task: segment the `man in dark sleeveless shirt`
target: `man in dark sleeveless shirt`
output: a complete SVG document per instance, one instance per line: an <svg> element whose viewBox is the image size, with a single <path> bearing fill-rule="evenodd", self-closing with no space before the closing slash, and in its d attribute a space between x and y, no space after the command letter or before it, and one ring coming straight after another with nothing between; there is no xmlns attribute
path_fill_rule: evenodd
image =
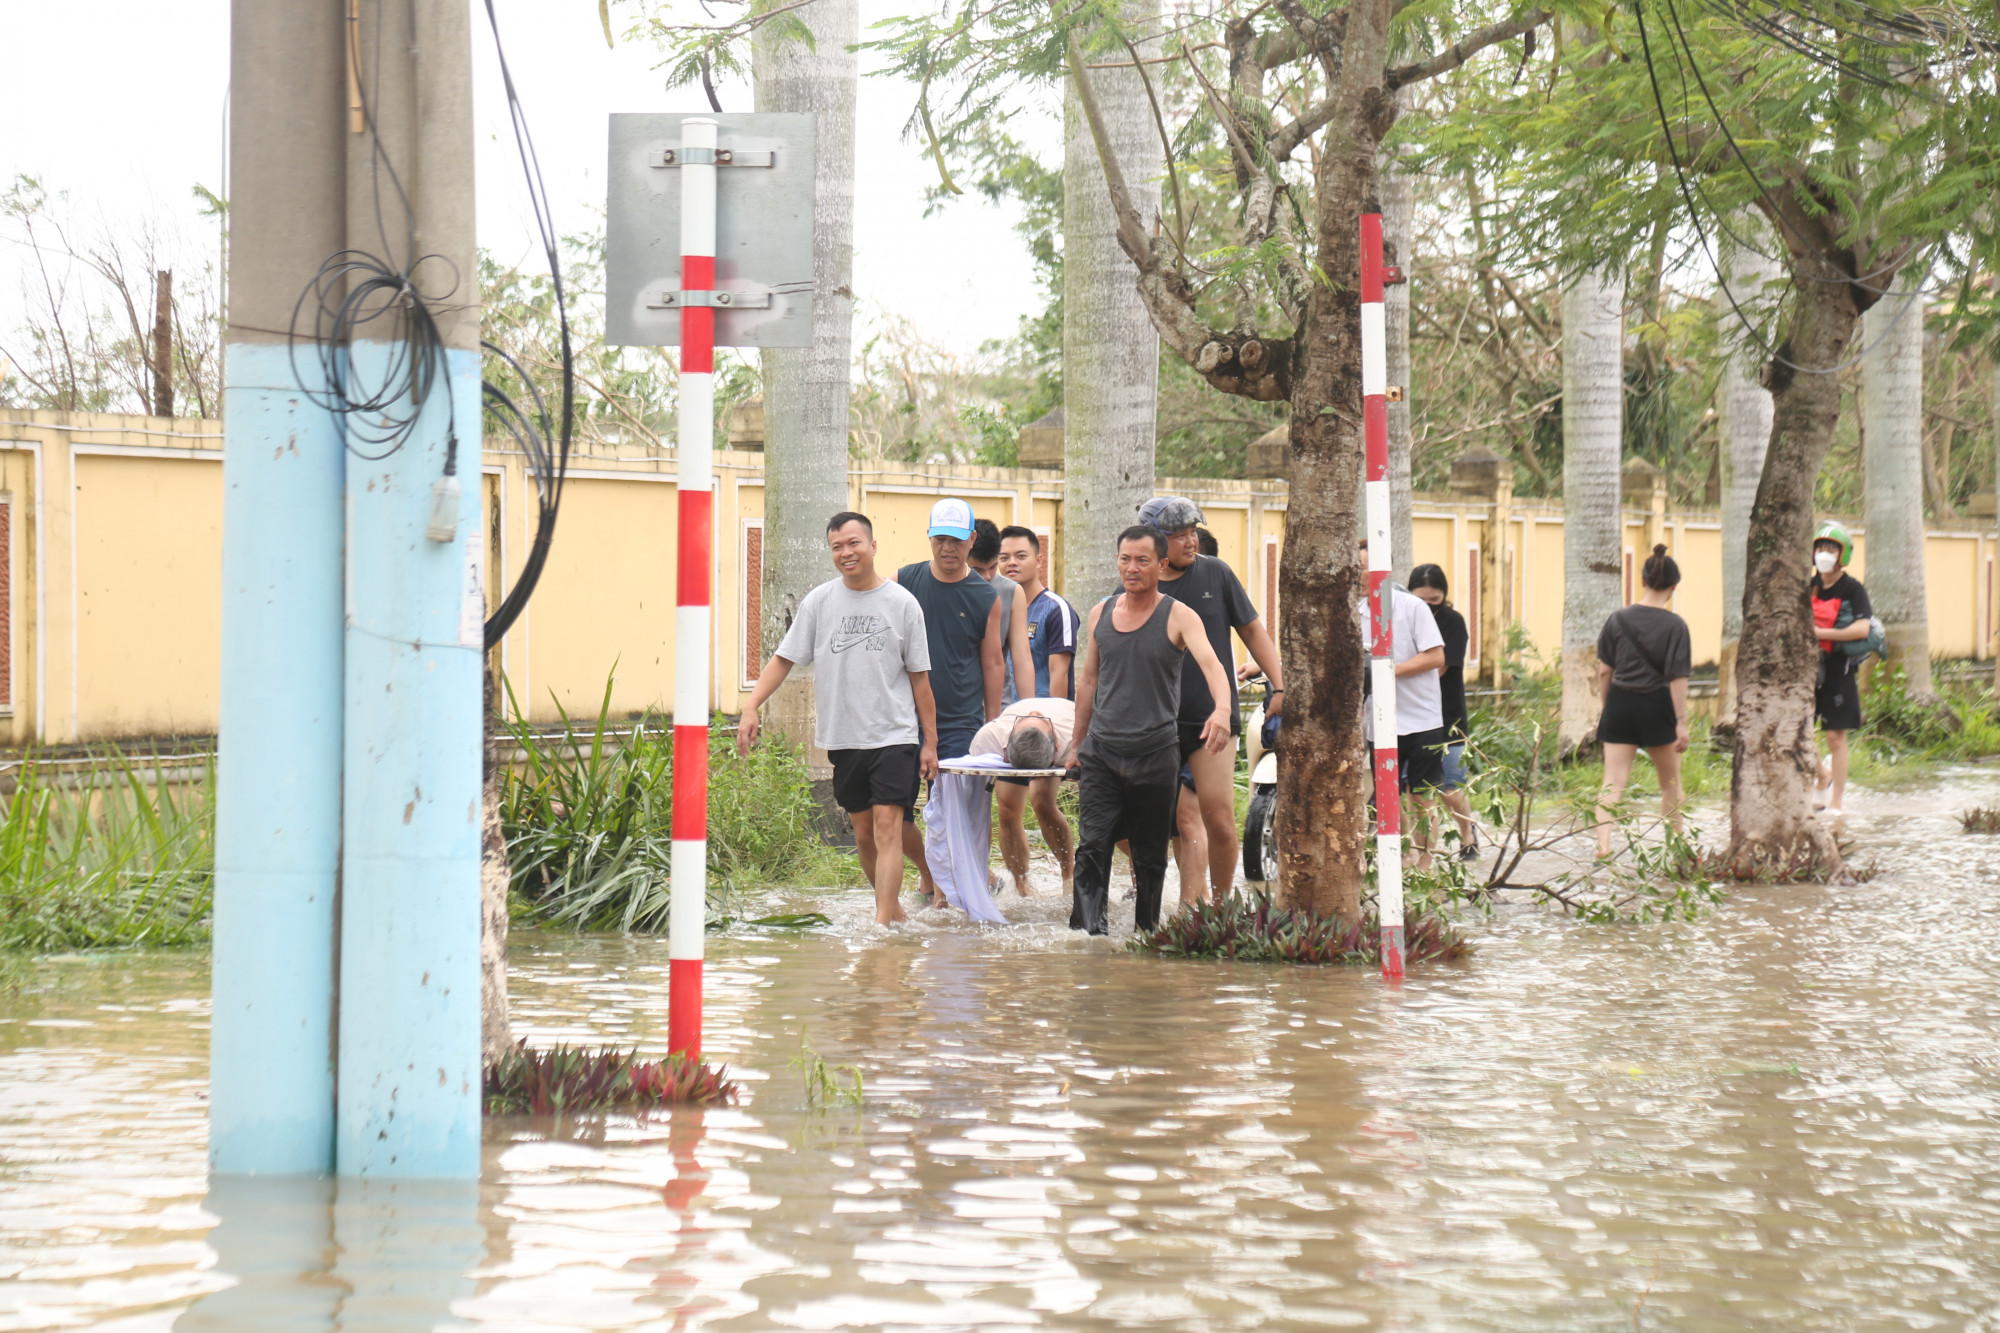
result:
<svg viewBox="0 0 2000 1333"><path fill-rule="evenodd" d="M1170 835L1174 830L1181 758L1177 722L1184 657L1192 653L1217 703L1200 731L1204 747L1215 752L1231 744L1231 685L1196 612L1158 590L1168 544L1158 529L1141 525L1121 532L1117 548L1121 589L1090 612L1088 642L1080 669L1075 728L1066 766L1081 767L1080 824L1070 928L1107 934L1106 907L1113 849L1120 839L1129 839L1136 886L1135 923L1142 930L1157 926Z"/></svg>

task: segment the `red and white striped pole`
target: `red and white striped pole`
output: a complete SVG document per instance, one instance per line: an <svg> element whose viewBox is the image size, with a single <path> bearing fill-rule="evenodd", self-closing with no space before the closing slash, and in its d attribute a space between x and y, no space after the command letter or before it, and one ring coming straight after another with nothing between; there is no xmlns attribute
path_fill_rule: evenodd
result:
<svg viewBox="0 0 2000 1333"><path fill-rule="evenodd" d="M670 941L669 1051L693 1060L700 1056L702 1017L702 976L705 924L713 505L713 411L714 307L708 303L715 277L717 121L700 117L683 119L680 156L682 293L703 293L698 301L681 301L681 362L678 410L678 538L675 666Z"/></svg>
<svg viewBox="0 0 2000 1333"><path fill-rule="evenodd" d="M1404 931L1401 849L1401 817L1391 603L1387 589L1392 561L1387 433L1386 332L1382 219L1377 212L1360 216L1360 318L1365 459L1364 505L1369 557L1368 590L1377 824L1377 892L1383 977L1400 979L1404 971Z"/></svg>

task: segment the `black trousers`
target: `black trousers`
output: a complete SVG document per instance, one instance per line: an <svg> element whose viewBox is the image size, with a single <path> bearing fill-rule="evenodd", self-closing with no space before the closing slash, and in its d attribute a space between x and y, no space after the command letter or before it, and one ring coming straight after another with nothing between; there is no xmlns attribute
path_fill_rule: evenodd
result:
<svg viewBox="0 0 2000 1333"><path fill-rule="evenodd" d="M1136 924L1141 930L1157 927L1170 839L1175 829L1181 759L1177 743L1171 741L1150 754L1130 758L1091 749L1080 755L1080 824L1075 861L1073 901L1069 927L1096 935L1107 934L1107 902L1111 866L1116 844L1121 838L1129 840L1136 881Z"/></svg>

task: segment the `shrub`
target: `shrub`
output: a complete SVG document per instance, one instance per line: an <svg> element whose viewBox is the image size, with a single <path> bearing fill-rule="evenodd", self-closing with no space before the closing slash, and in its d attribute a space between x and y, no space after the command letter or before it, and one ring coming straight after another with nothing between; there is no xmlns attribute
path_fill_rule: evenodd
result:
<svg viewBox="0 0 2000 1333"><path fill-rule="evenodd" d="M609 731L609 680L595 724L581 729L564 713L559 734L545 737L517 719L508 729L524 766L504 772L500 805L514 892L529 915L578 929L665 931L670 897L672 826L672 728L654 717L641 718L622 745ZM722 921L731 891L755 886L847 883L855 879L855 862L823 844L814 824L815 809L801 754L768 741L743 758L736 754L733 736L718 728L712 733L709 757L708 916Z"/></svg>
<svg viewBox="0 0 2000 1333"><path fill-rule="evenodd" d="M1989 834L2000 833L2000 808L1979 806L1961 813L1960 817L1963 830L1969 833Z"/></svg>
<svg viewBox="0 0 2000 1333"><path fill-rule="evenodd" d="M33 756L24 762L0 815L0 948L45 951L139 945L174 947L205 943L209 939L213 894L214 768L202 758L197 781L190 785L158 781L159 761L155 755L151 775L143 774L116 747L104 747L84 769L55 774Z"/></svg>
<svg viewBox="0 0 2000 1333"><path fill-rule="evenodd" d="M1379 923L1370 915L1352 927L1334 917L1315 917L1275 905L1266 892L1229 894L1219 902L1201 902L1172 916L1155 930L1135 936L1127 946L1134 951L1172 957L1314 964L1380 964ZM1460 959L1472 949L1444 919L1427 913L1410 916L1405 925L1405 961L1407 965Z"/></svg>
<svg viewBox="0 0 2000 1333"><path fill-rule="evenodd" d="M483 1099L487 1114L554 1114L676 1105L733 1104L740 1090L723 1069L673 1056L657 1061L642 1061L636 1053L610 1048L597 1050L559 1045L547 1051L530 1050L522 1040L483 1070Z"/></svg>

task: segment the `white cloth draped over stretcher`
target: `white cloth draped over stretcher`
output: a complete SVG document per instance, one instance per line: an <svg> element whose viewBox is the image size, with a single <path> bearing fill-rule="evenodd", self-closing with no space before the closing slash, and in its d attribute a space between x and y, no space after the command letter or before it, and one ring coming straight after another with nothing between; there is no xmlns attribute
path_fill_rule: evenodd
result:
<svg viewBox="0 0 2000 1333"><path fill-rule="evenodd" d="M992 799L987 776L941 773L934 782L925 809L925 853L933 876L949 903L976 921L1005 924L1006 920L991 898L989 866ZM1005 758L997 755L973 755L950 761L956 766L990 767L996 772L1010 771Z"/></svg>

